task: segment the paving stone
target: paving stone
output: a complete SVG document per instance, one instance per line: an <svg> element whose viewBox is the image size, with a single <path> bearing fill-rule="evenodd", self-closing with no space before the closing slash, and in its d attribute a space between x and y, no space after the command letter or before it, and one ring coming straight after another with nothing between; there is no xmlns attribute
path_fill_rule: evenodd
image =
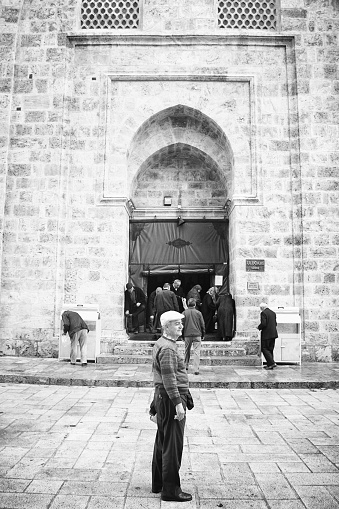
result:
<svg viewBox="0 0 339 509"><path fill-rule="evenodd" d="M294 486L313 486L317 485L321 486L332 485L334 486L339 484L339 473L300 473L296 474L292 473L287 473L286 477L290 483Z"/></svg>
<svg viewBox="0 0 339 509"><path fill-rule="evenodd" d="M339 463L339 445L335 445L329 446L321 445L317 447L328 459L334 463Z"/></svg>
<svg viewBox="0 0 339 509"><path fill-rule="evenodd" d="M0 493L20 492L24 492L26 488L31 482L31 480L15 479L0 479Z"/></svg>
<svg viewBox="0 0 339 509"><path fill-rule="evenodd" d="M57 495L53 500L52 504L51 504L49 509L85 509L87 506L89 498L88 496L63 495Z"/></svg>
<svg viewBox="0 0 339 509"><path fill-rule="evenodd" d="M292 472L290 473L297 472L310 472L309 468L303 463L300 461L293 462L279 463L277 464L282 472L286 473L287 472Z"/></svg>
<svg viewBox="0 0 339 509"><path fill-rule="evenodd" d="M333 497L339 502L339 486L326 486L326 488Z"/></svg>
<svg viewBox="0 0 339 509"><path fill-rule="evenodd" d="M326 488L322 486L297 486L296 490L301 499L307 508L311 509L320 508L337 509L339 506L339 504Z"/></svg>
<svg viewBox="0 0 339 509"><path fill-rule="evenodd" d="M304 509L305 507L302 501L298 500L270 500L269 502L269 506L267 506L271 509Z"/></svg>
<svg viewBox="0 0 339 509"><path fill-rule="evenodd" d="M261 463L249 463L249 465L251 469L254 474L261 473L268 473L279 472L280 474L280 470L277 464L273 462L269 463L263 463L259 462ZM273 457L272 460L274 459Z"/></svg>
<svg viewBox="0 0 339 509"><path fill-rule="evenodd" d="M235 499L240 499L244 500L249 499L251 500L256 499L262 499L263 497L261 492L256 484L250 485L244 483L242 486L236 486L232 484L226 485L225 484L219 485L215 484L211 487L205 486L198 486L197 489L199 498L206 499L219 499L221 498L226 500Z"/></svg>
<svg viewBox="0 0 339 509"><path fill-rule="evenodd" d="M299 454L304 463L306 464L310 471L315 472L335 472L339 473L339 468L338 468L322 454Z"/></svg>
<svg viewBox="0 0 339 509"><path fill-rule="evenodd" d="M28 493L52 494L56 494L59 490L63 483L63 481L51 480L33 480L27 488L26 491Z"/></svg>
<svg viewBox="0 0 339 509"><path fill-rule="evenodd" d="M67 494L74 495L106 495L117 496L117 497L125 495L127 488L127 483L108 482L98 481L88 482L90 481L65 481L60 491L61 495Z"/></svg>
<svg viewBox="0 0 339 509"><path fill-rule="evenodd" d="M155 509L169 507L177 506L178 504L169 503L161 502L157 499L153 498L146 498L141 500L130 498L126 502L124 509L142 509L146 508L149 509ZM195 500L191 501L193 502L185 503L185 507L190 507L188 508L196 507Z"/></svg>
<svg viewBox="0 0 339 509"><path fill-rule="evenodd" d="M44 509L48 507L52 499L52 495L23 494L13 493L1 493L0 502L0 508L3 509Z"/></svg>
<svg viewBox="0 0 339 509"><path fill-rule="evenodd" d="M125 499L124 497L112 497L110 496L108 497L92 496L89 502L88 507L87 509L124 509ZM160 507L160 504L159 505L155 507Z"/></svg>
<svg viewBox="0 0 339 509"><path fill-rule="evenodd" d="M256 473L255 476L257 481L267 500L273 499L282 500L297 499L298 497L295 491L291 487L287 481L283 474L276 474L278 473L271 474L267 473L261 474Z"/></svg>

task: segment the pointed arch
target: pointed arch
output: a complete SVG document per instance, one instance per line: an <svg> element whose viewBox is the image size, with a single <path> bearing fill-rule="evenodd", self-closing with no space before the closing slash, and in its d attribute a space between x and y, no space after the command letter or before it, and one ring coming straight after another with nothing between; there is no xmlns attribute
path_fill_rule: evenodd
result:
<svg viewBox="0 0 339 509"><path fill-rule="evenodd" d="M130 190L131 195L135 197L136 193L136 185L140 183L140 175L145 173L145 169L155 165L156 161L160 162L169 161L169 155L173 153L179 162L193 158L199 165L202 160L204 165L210 174L212 168L217 172L219 184L219 191L221 186L223 198L232 194L232 175L234 160L232 148L225 134L216 122L200 111L185 105L178 104L160 111L153 115L138 128L132 139L128 153L128 170ZM208 203L213 202L212 196ZM219 206L221 198L217 202ZM211 188L215 185L211 183Z"/></svg>

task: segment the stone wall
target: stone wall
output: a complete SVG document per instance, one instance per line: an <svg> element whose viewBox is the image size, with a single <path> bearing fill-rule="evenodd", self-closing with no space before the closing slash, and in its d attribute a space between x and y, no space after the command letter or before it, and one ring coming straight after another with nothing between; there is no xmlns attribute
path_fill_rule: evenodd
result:
<svg viewBox="0 0 339 509"><path fill-rule="evenodd" d="M0 178L2 211L0 349L6 354L33 355L56 355L62 303L97 302L102 313L103 351L108 351L110 340L125 337L122 313L124 284L128 276L128 219L131 212L130 197L141 210L151 204L161 212L162 193L141 194L156 181L150 173L154 151L146 144L133 144L145 123L160 112L182 103L205 114L221 127L227 138L228 159L217 163L224 171L223 194L206 199L206 189L214 189L206 179L195 196L197 208L212 205L214 216L221 215L222 200L230 199L230 230L231 288L236 299L241 330L254 335L260 300L299 306L303 314L303 359L324 361L337 360L339 345L339 227L338 128L339 94L338 43L339 13L337 0L281 0L281 28L279 32L217 30L214 0L144 0L142 31L90 36L88 29L80 46L77 37L68 37L79 25L77 1L61 0L51 3L41 0L0 0L0 105ZM178 128L170 130L173 144L196 144L208 154L204 139L196 128L192 139ZM265 258L266 273L250 275L245 271L245 258ZM156 79L146 80L145 75L170 76L176 74L187 76L179 88L172 82L156 85ZM143 81L122 81L120 74L144 75ZM247 290L248 281L258 281L259 291ZM228 83L217 80L218 76L239 78ZM166 144L154 143L164 158ZM144 176L137 171L149 157ZM163 43L151 36L154 32L165 36ZM217 144L209 155L216 161ZM216 38L225 36L224 48ZM200 77L190 82L188 75ZM136 38L145 34L144 43ZM120 37L122 45L113 42Z"/></svg>
<svg viewBox="0 0 339 509"><path fill-rule="evenodd" d="M338 119L339 95L338 40L339 18L339 5L337 1L328 1L282 2L282 31L295 35L297 71L297 93L299 113L300 155L302 182L301 212L303 229L299 241L304 256L299 262L303 268L304 315L305 319L304 326L306 343L303 355L304 359L323 361L338 360L339 340L339 317L338 313L339 295L338 235L339 227L339 172L338 168L339 156Z"/></svg>

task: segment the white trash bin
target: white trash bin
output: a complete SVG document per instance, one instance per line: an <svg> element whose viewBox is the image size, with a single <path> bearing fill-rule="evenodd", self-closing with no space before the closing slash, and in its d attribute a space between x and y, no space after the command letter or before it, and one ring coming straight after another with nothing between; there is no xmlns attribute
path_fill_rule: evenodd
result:
<svg viewBox="0 0 339 509"><path fill-rule="evenodd" d="M298 307L278 307L270 308L276 313L278 337L275 341L274 358L275 362L279 363L294 363L301 364L301 322L300 311Z"/></svg>
<svg viewBox="0 0 339 509"><path fill-rule="evenodd" d="M96 361L100 351L101 326L100 313L97 305L85 304L64 304L62 307L61 316L61 320L59 342L59 360L66 360L70 359L70 339L68 334L63 335L63 330L62 313L68 310L77 312L87 324L89 329L87 344L87 360L96 362ZM80 360L80 349L78 344L77 349L77 360Z"/></svg>

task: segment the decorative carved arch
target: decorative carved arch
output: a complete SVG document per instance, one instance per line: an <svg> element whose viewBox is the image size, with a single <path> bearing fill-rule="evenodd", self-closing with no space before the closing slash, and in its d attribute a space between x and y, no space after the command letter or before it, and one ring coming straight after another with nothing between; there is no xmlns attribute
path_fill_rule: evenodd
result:
<svg viewBox="0 0 339 509"><path fill-rule="evenodd" d="M171 156L183 159L191 157L203 161L207 171L217 174L225 195L230 196L232 192L232 174L234 159L232 148L223 130L210 118L200 111L190 107L179 104L160 111L152 116L139 127L132 139L128 153L128 169L130 194L133 198L141 174L148 168L160 161L169 160Z"/></svg>

